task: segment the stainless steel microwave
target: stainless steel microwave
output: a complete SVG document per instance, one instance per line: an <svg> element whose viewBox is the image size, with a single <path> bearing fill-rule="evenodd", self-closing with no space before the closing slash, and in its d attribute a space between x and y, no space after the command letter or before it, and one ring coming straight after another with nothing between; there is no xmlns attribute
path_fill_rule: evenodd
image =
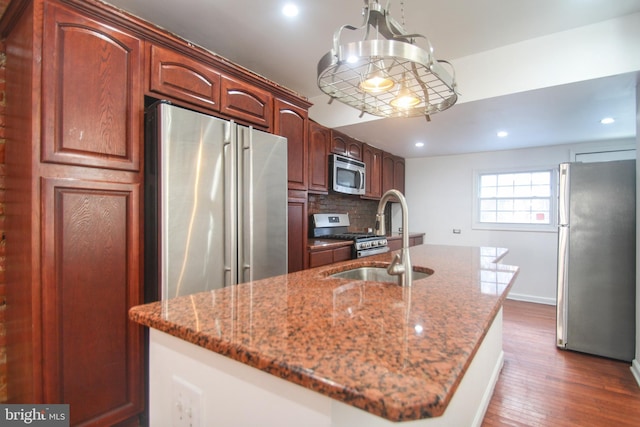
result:
<svg viewBox="0 0 640 427"><path fill-rule="evenodd" d="M329 172L331 189L336 192L341 193L357 195L365 195L365 164L359 161L335 154L329 155Z"/></svg>

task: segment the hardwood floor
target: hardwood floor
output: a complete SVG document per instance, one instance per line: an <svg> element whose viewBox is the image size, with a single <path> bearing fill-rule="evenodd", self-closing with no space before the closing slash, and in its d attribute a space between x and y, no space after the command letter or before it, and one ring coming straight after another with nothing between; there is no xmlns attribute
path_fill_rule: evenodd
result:
<svg viewBox="0 0 640 427"><path fill-rule="evenodd" d="M640 389L630 370L630 363L616 361L569 351L558 350L555 346L555 307L508 300L504 307L504 319L503 346L505 354L505 363L484 420L482 426L487 427L501 426L558 427L640 426Z"/></svg>

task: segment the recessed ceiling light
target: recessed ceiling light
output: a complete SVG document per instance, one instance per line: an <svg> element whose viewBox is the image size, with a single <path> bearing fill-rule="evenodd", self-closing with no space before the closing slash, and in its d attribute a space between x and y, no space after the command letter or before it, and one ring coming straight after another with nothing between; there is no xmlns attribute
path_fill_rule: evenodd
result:
<svg viewBox="0 0 640 427"><path fill-rule="evenodd" d="M615 119L611 117L606 117L600 120L601 125L602 124L611 124L615 122Z"/></svg>
<svg viewBox="0 0 640 427"><path fill-rule="evenodd" d="M425 144L422 142L416 142L415 145L417 147L423 147Z"/></svg>
<svg viewBox="0 0 640 427"><path fill-rule="evenodd" d="M283 14L288 17L294 17L298 15L299 11L298 6L292 3L288 3L283 7L282 12Z"/></svg>
<svg viewBox="0 0 640 427"><path fill-rule="evenodd" d="M503 138L508 136L508 132L504 131L498 131L497 134L498 137Z"/></svg>

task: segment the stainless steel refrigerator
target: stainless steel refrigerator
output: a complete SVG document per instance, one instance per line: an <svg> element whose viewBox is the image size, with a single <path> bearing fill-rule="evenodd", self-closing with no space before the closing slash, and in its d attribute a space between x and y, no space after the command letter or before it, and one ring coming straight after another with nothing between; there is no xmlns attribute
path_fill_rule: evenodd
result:
<svg viewBox="0 0 640 427"><path fill-rule="evenodd" d="M145 177L145 274L146 301L171 298L287 273L287 142L285 138L162 102L157 102L146 110Z"/></svg>
<svg viewBox="0 0 640 427"><path fill-rule="evenodd" d="M635 353L635 292L636 234L635 159L596 163L564 163L560 165L558 276L557 289L557 347L627 361L632 361Z"/></svg>

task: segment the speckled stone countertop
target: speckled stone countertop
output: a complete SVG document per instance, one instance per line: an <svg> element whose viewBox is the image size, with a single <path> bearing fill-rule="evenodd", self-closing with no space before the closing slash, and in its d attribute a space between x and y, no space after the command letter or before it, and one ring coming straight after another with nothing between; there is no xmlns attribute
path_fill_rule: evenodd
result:
<svg viewBox="0 0 640 427"><path fill-rule="evenodd" d="M326 277L354 266L378 266L390 263L393 252L327 266L132 308L129 315L134 321L159 330L392 421L405 421L438 416L443 413L517 275L518 267L494 263L506 254L506 249L423 245L410 248L414 267L434 270L431 276L414 282L412 288L402 288L393 283L366 282Z"/></svg>

